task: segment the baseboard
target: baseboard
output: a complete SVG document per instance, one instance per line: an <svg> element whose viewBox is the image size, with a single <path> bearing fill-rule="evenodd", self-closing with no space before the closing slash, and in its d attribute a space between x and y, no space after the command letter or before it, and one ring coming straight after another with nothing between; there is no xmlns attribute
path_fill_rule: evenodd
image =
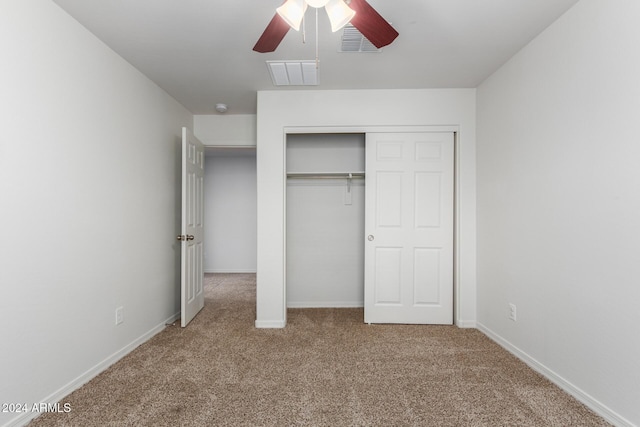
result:
<svg viewBox="0 0 640 427"><path fill-rule="evenodd" d="M174 322L180 318L180 312L178 312L156 326L120 350L109 356L105 359L53 393L43 399L38 402L49 404L55 404L88 382L142 344L164 329L166 325ZM25 425L41 414L37 412L30 413L26 412L11 420L2 427L16 427Z"/></svg>
<svg viewBox="0 0 640 427"><path fill-rule="evenodd" d="M255 274L258 272L254 269L246 269L248 270L240 269L229 270L227 269L206 269L205 268L204 273L215 274L239 274L237 273L244 274Z"/></svg>
<svg viewBox="0 0 640 427"><path fill-rule="evenodd" d="M588 407L607 421L612 424L619 427L638 427L630 421L615 412L605 405L565 379L561 376L538 361L481 323L477 322L477 329L528 365L530 367L542 375Z"/></svg>
<svg viewBox="0 0 640 427"><path fill-rule="evenodd" d="M360 308L364 307L364 301L331 301L325 302L311 301L307 302L301 301L296 302L294 301L287 301L287 308Z"/></svg>
<svg viewBox="0 0 640 427"><path fill-rule="evenodd" d="M255 327L258 328L284 328L286 325L286 321L282 320L276 320L268 321L256 320L255 323Z"/></svg>
<svg viewBox="0 0 640 427"><path fill-rule="evenodd" d="M468 320L462 320L458 319L454 324L460 328L476 328L477 326L477 324L475 320L470 321Z"/></svg>

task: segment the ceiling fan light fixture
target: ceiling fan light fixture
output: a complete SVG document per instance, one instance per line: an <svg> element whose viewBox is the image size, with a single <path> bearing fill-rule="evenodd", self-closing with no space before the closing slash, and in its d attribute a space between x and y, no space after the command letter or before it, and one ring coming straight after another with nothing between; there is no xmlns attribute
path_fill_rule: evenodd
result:
<svg viewBox="0 0 640 427"><path fill-rule="evenodd" d="M356 12L349 7L343 0L330 0L326 3L325 8L330 20L332 32L336 32L342 28L351 21L351 19L355 16Z"/></svg>
<svg viewBox="0 0 640 427"><path fill-rule="evenodd" d="M277 14L292 28L297 31L299 31L301 23L307 8L307 3L303 0L287 0L284 4L276 9Z"/></svg>
<svg viewBox="0 0 640 427"><path fill-rule="evenodd" d="M306 3L310 6L315 8L319 8L323 7L332 0L306 0Z"/></svg>

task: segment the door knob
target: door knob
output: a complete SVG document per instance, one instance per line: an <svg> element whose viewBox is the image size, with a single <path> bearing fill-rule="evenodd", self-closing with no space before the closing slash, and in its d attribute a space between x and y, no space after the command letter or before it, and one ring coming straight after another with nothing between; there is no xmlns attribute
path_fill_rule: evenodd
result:
<svg viewBox="0 0 640 427"><path fill-rule="evenodd" d="M186 237L183 235L177 235L177 239L178 241L182 241L186 240Z"/></svg>
<svg viewBox="0 0 640 427"><path fill-rule="evenodd" d="M370 241L373 241L375 237L372 235L368 235L367 239Z"/></svg>
<svg viewBox="0 0 640 427"><path fill-rule="evenodd" d="M186 238L187 242L188 241L194 240L195 237L192 235L187 235Z"/></svg>

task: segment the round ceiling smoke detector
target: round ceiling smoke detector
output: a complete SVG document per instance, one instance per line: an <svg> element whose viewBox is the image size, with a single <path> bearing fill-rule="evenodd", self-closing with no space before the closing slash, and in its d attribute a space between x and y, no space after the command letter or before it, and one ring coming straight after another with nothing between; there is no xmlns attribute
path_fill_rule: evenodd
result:
<svg viewBox="0 0 640 427"><path fill-rule="evenodd" d="M228 109L228 108L227 104L221 103L219 103L215 105L215 107L216 111L220 113L226 113Z"/></svg>

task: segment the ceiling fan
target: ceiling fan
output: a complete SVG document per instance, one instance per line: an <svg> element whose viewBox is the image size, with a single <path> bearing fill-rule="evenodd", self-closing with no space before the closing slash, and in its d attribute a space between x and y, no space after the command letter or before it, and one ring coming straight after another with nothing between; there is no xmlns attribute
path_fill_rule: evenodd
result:
<svg viewBox="0 0 640 427"><path fill-rule="evenodd" d="M277 11L252 50L262 53L274 52L291 27L298 30L307 5L316 8L325 7L332 22L332 30L336 31L349 22L358 30L374 45L379 48L392 43L399 34L375 9L364 0L287 0ZM341 18L334 18L334 13L340 14Z"/></svg>

